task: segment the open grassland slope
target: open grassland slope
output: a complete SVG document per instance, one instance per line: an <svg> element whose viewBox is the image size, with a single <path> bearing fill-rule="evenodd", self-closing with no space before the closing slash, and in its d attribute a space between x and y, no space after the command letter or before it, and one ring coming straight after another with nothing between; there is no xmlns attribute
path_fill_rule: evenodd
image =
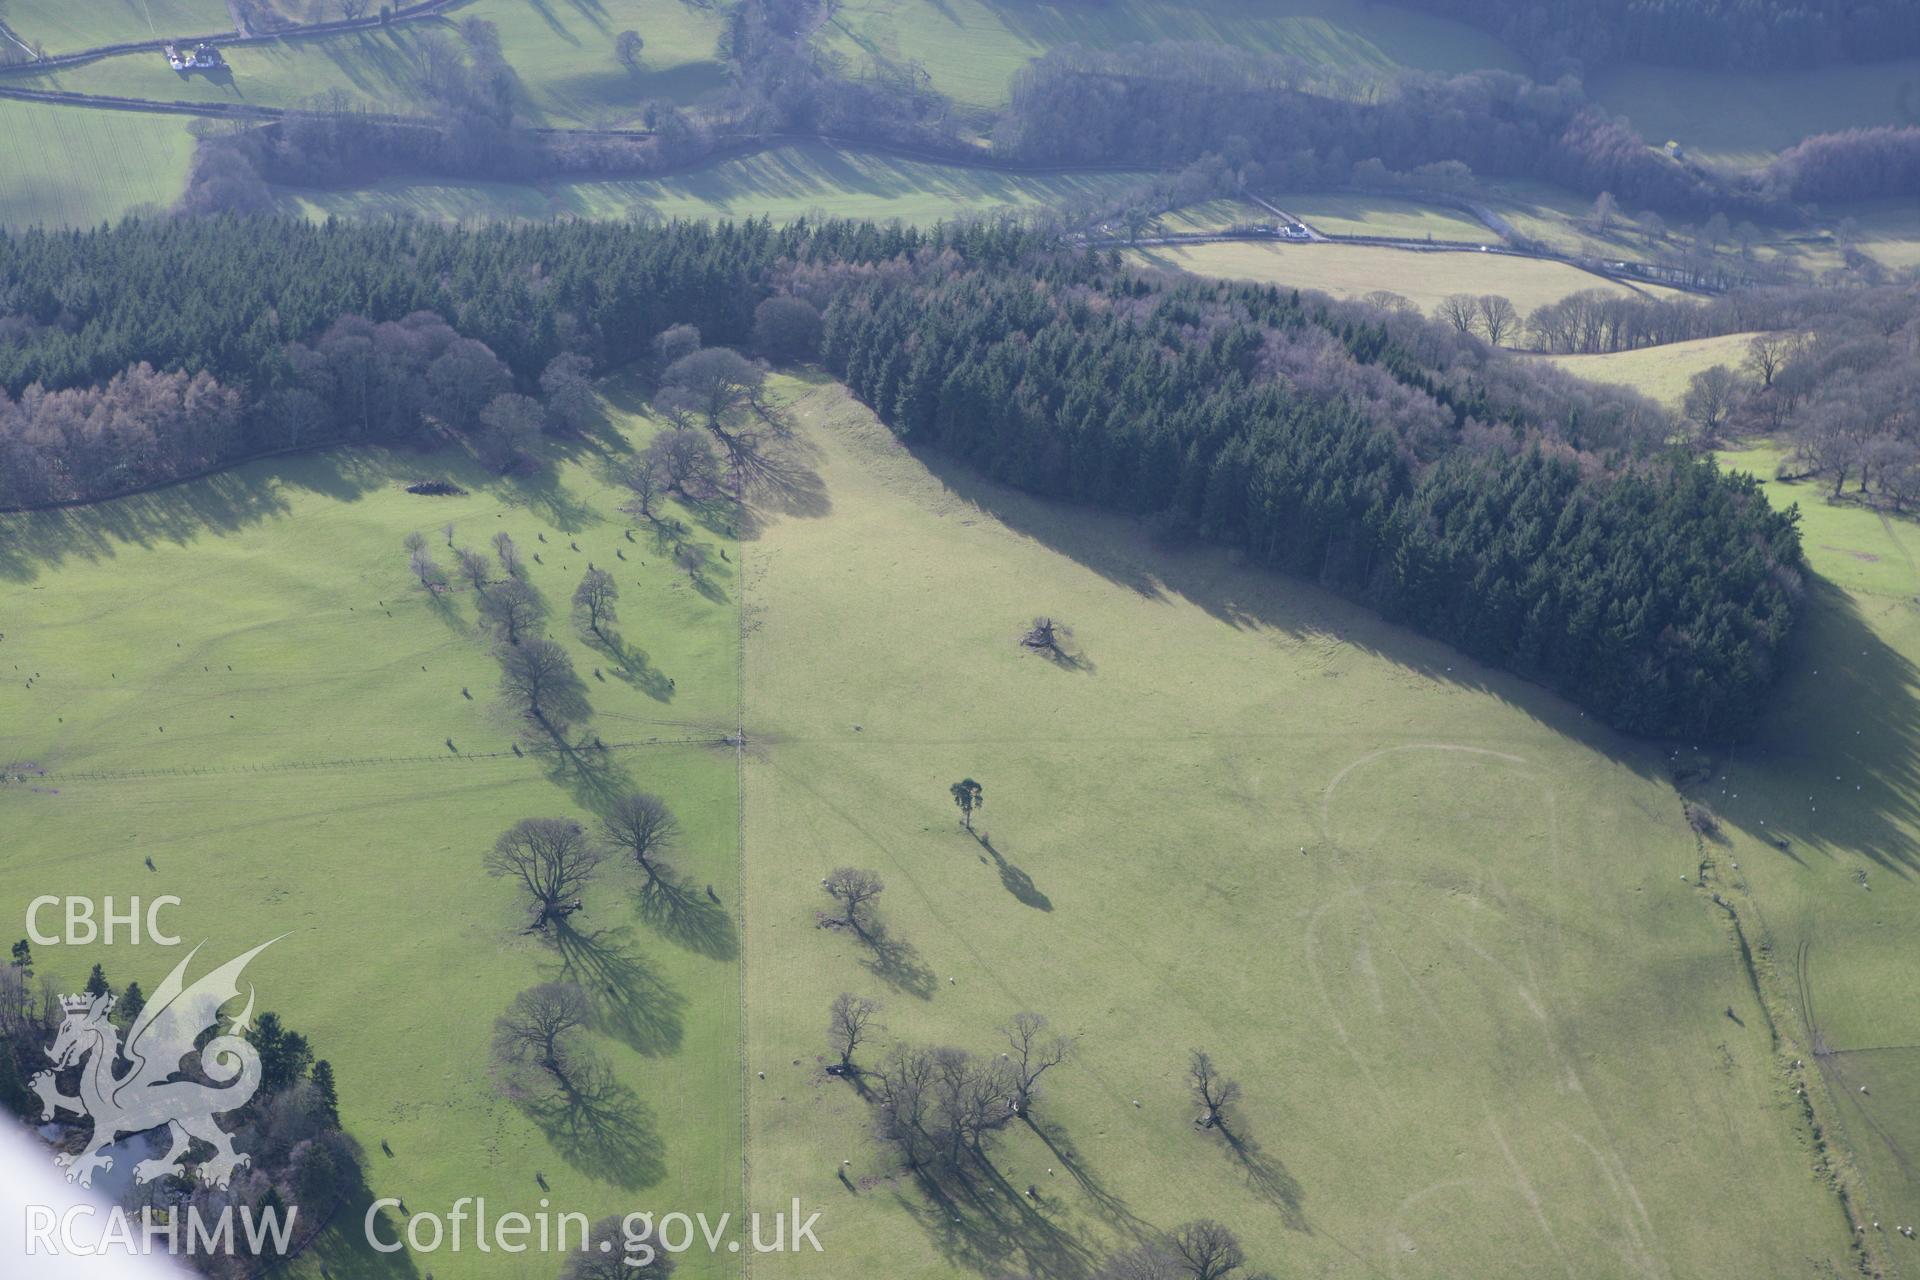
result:
<svg viewBox="0 0 1920 1280"><path fill-rule="evenodd" d="M1695 158L1734 167L1759 166L1806 136L1862 126L1913 123L1920 118L1920 60L1909 59L1798 70L1728 71L1629 64L1599 70L1588 77L1587 88L1602 106L1626 116L1651 146L1677 140Z"/></svg>
<svg viewBox="0 0 1920 1280"><path fill-rule="evenodd" d="M1727 465L1753 469L1775 504L1799 503L1807 558L1816 574L1800 660L1782 686L1766 731L1756 743L1712 761L1689 790L1719 815L1719 836L1703 845L1717 884L1740 906L1811 1083L1831 1102L1832 1129L1865 1178L1856 1216L1869 1242L1903 1272L1913 1269L1915 1244L1891 1233L1920 1217L1920 1012L1908 995L1920 982L1920 958L1911 944L1920 910L1920 597L1920 526L1855 505L1829 505L1821 483L1772 481L1783 459L1771 446L1724 454Z"/></svg>
<svg viewBox="0 0 1920 1280"><path fill-rule="evenodd" d="M14 101L0 101L0 170L9 176L0 183L0 225L15 228L31 226L89 226L118 220L131 211L163 209L175 203L184 187L194 144L187 121L178 117L115 113Z"/></svg>
<svg viewBox="0 0 1920 1280"><path fill-rule="evenodd" d="M1753 333L1736 333L1614 353L1578 355L1545 355L1536 357L1549 362L1574 375L1592 381L1634 388L1677 412L1691 376L1719 363L1738 370L1744 358Z"/></svg>
<svg viewBox="0 0 1920 1280"><path fill-rule="evenodd" d="M735 770L732 754L711 744L731 730L736 698L737 585L717 558L703 592L622 515L601 473L649 424L615 410L613 427L538 480L502 483L444 451L429 456L353 449L247 465L206 480L73 511L0 519L0 752L10 777L0 788L0 903L15 924L35 895L179 895L178 932L219 961L285 933L250 969L261 999L335 1064L345 1125L362 1145L373 1190L437 1213L465 1194L531 1213L543 1198L596 1216L645 1204L737 1209L741 1189ZM574 934L557 948L526 938L514 889L482 872L482 857L502 830L525 816L587 816L609 789L637 785L667 797L687 832L675 862L723 904L688 928L642 912L619 874L590 889ZM497 665L478 629L472 588L434 601L410 580L402 537L418 528L448 567L447 522L457 543L486 550L496 532L511 534L587 689L603 751L541 752L500 703ZM494 1020L518 990L560 976L580 979L597 1007L593 1045L615 1079L590 1111L536 1121L495 1095L487 1058ZM524 1276L525 1258L380 1259L359 1248L359 1210L296 1274ZM37 950L42 971L74 990L100 958L116 986L135 979L149 991L179 957L163 947ZM582 640L566 604L589 559L617 575L622 655ZM455 481L466 496L416 497L401 487L419 476ZM726 1258L678 1274L737 1274ZM723 530L696 531L716 550L732 545Z"/></svg>
<svg viewBox="0 0 1920 1280"><path fill-rule="evenodd" d="M10 78L23 87L174 102L295 106L324 93L340 93L356 108L396 114L426 114L434 111L427 43L440 40L461 47L457 24L472 17L493 23L519 90L515 108L529 123L553 127L638 127L648 102L695 103L721 89L725 76L714 49L721 29L718 11L666 0L554 0L474 0L445 17L398 23L379 29L224 47L225 69L212 72L175 73L155 50L120 54L60 70ZM632 67L620 61L615 40L627 29L641 35L645 45ZM117 40L151 38L142 22L139 29L110 37Z"/></svg>
<svg viewBox="0 0 1920 1280"><path fill-rule="evenodd" d="M117 43L233 31L235 23L225 0L43 0L5 0L0 5L0 18L28 45L38 44L50 55Z"/></svg>
<svg viewBox="0 0 1920 1280"><path fill-rule="evenodd" d="M1157 246L1134 251L1134 256L1145 264L1204 275L1320 291L1348 299L1384 289L1406 298L1428 312L1443 298L1453 293L1502 294L1523 313L1587 288L1626 293L1628 287L1559 262L1472 252L1432 252L1363 245L1226 242L1185 246Z"/></svg>
<svg viewBox="0 0 1920 1280"><path fill-rule="evenodd" d="M1097 5L1026 0L850 0L834 7L825 32L834 48L859 61L895 64L919 63L937 89L968 105L995 107L1006 102L1012 77L1027 60L1070 42L1097 48L1162 41L1195 41L1292 56L1363 83L1386 81L1400 68L1443 71L1520 67L1512 54L1493 37L1466 25L1384 5L1340 0L1175 0L1119 0Z"/></svg>
<svg viewBox="0 0 1920 1280"><path fill-rule="evenodd" d="M778 147L660 178L545 184L395 181L356 191L281 190L282 208L308 217L414 215L455 222L551 217L772 218L783 221L814 215L900 221L922 225L966 215L1039 209L1092 201L1139 180L1140 174L1116 173L1017 175L985 169L912 160L809 142Z"/></svg>
<svg viewBox="0 0 1920 1280"><path fill-rule="evenodd" d="M1809 1172L1813 1153L1728 929L1693 883L1698 857L1659 751L1604 735L1562 704L1298 583L1235 569L1221 553L1159 551L1127 523L1027 500L910 453L833 386L800 404L821 490L813 514L781 520L747 548L746 791L751 1200L766 1207L795 1193L829 1203L827 1254L779 1267L780 1276L1076 1275L1114 1243L1203 1214L1230 1223L1266 1268L1403 1276L1797 1275L1850 1265L1837 1199ZM1078 1058L1047 1077L1032 1127L1014 1124L967 1188L933 1200L872 1139L869 1108L846 1082L824 1075L826 1005L842 989L884 1000L883 1037L999 1051L996 1025L1030 1008L1076 1038ZM817 921L820 878L842 864L874 869L888 884L879 912L895 945L881 952ZM1246 1087L1233 1142L1197 1129L1182 1077L1191 1048L1203 1047ZM1075 637L1059 663L1021 649L1017 637L1038 612L1071 624ZM965 776L985 785L979 840L960 829L947 786Z"/></svg>

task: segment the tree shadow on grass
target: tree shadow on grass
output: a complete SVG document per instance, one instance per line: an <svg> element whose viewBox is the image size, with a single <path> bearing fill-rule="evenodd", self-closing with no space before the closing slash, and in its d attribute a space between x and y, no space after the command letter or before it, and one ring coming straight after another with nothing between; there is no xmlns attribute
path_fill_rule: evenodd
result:
<svg viewBox="0 0 1920 1280"><path fill-rule="evenodd" d="M1308 1233L1312 1230L1301 1208L1303 1191L1298 1181L1278 1159L1265 1153L1257 1140L1249 1133L1221 1128L1221 1133L1231 1153L1240 1165L1250 1190L1279 1210L1287 1229Z"/></svg>
<svg viewBox="0 0 1920 1280"><path fill-rule="evenodd" d="M1003 885L1012 896L1023 904L1038 910L1049 912L1053 911L1053 905L1048 897L1036 887L1029 873L1005 860L992 843L989 836L982 834L978 838L981 845L991 857L999 873Z"/></svg>
<svg viewBox="0 0 1920 1280"><path fill-rule="evenodd" d="M1156 1234L1153 1226L1133 1213L1125 1201L1111 1191L1088 1170L1078 1149L1064 1130L1055 1125L1039 1123L1029 1116L1022 1119L1066 1170L1097 1210L1117 1228L1144 1242Z"/></svg>
<svg viewBox="0 0 1920 1280"><path fill-rule="evenodd" d="M371 1192L364 1192L336 1208L330 1223L300 1252L300 1258L318 1263L322 1273L336 1280L400 1280L421 1275L408 1250L383 1253L370 1248L369 1235L386 1242L404 1239L405 1223L393 1209L381 1209L373 1218L370 1233L366 1227L373 1198Z"/></svg>
<svg viewBox="0 0 1920 1280"><path fill-rule="evenodd" d="M896 990L923 1000L929 1000L935 989L935 975L922 959L916 947L911 943L893 936L882 925L868 925L861 939L869 948L868 958L862 962L864 968Z"/></svg>
<svg viewBox="0 0 1920 1280"><path fill-rule="evenodd" d="M1908 834L1920 821L1920 665L1882 639L1856 599L1818 574L1809 574L1798 625L1758 735L1731 756L1749 802L1764 782L1782 797L1777 803L1727 805L1720 820L1780 849L1779 840L1855 850L1901 876L1920 874L1920 852ZM1540 685L1466 658L1451 646L1386 621L1361 604L1282 571L1236 566L1225 548L1203 545L1169 549L1152 544L1138 521L1041 499L999 484L929 446L908 443L908 451L953 494L1101 576L1153 602L1187 601L1234 627L1298 638L1329 637L1443 685L1485 693L1643 777L1668 783L1665 753L1648 740L1618 733ZM1832 787L1831 794L1807 799L1810 782ZM1718 801L1718 785L1702 799Z"/></svg>
<svg viewBox="0 0 1920 1280"><path fill-rule="evenodd" d="M675 692L674 682L663 672L653 667L645 650L627 642L619 632L609 630L600 638L599 648L608 655L610 672L617 678L662 703L671 701Z"/></svg>
<svg viewBox="0 0 1920 1280"><path fill-rule="evenodd" d="M553 943L559 954L564 978L579 985L588 998L600 1031L651 1057L678 1051L683 1037L684 996L668 985L641 957L632 944L630 929L615 927L586 932L565 921L553 930Z"/></svg>
<svg viewBox="0 0 1920 1280"><path fill-rule="evenodd" d="M679 879L650 878L637 895L639 913L642 919L668 940L697 953L718 960L731 960L737 958L739 947L733 919L723 905Z"/></svg>
<svg viewBox="0 0 1920 1280"><path fill-rule="evenodd" d="M594 1061L580 1065L570 1086L518 1103L525 1114L540 1128L560 1157L579 1172L629 1190L656 1184L665 1173L664 1150L652 1110L629 1088L616 1079L604 1064Z"/></svg>
<svg viewBox="0 0 1920 1280"><path fill-rule="evenodd" d="M971 1174L964 1169L937 1175L924 1168L913 1175L920 1199L896 1191L896 1203L920 1224L941 1254L951 1263L988 1275L1021 1274L1073 1278L1090 1276L1099 1256L1094 1248L1051 1220L1041 1206L1011 1186L989 1161L975 1160Z"/></svg>
<svg viewBox="0 0 1920 1280"><path fill-rule="evenodd" d="M632 775L607 748L597 745L597 738L587 735L578 742L569 742L562 734L547 735L538 748L547 761L550 780L569 791L584 807L599 808L633 789L635 785Z"/></svg>

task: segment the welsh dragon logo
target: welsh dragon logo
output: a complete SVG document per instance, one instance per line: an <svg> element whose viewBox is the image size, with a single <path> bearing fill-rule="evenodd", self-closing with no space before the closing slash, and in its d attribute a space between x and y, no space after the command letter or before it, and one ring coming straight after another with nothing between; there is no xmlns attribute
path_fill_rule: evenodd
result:
<svg viewBox="0 0 1920 1280"><path fill-rule="evenodd" d="M142 1184L180 1170L192 1138L213 1146L215 1155L201 1164L197 1176L209 1186L226 1187L235 1169L250 1162L213 1118L244 1106L259 1088L262 1070L258 1053L246 1038L255 1000L249 984L245 1009L218 1035L196 1050L196 1041L221 1021L220 1008L239 996L239 978L247 963L272 943L268 941L186 986L183 978L198 946L171 971L129 1028L125 1042L108 1018L114 996L62 996L65 1017L48 1055L56 1069L37 1073L28 1083L43 1101L43 1120L52 1120L60 1109L93 1119L93 1131L81 1155L57 1154L55 1163L67 1168L66 1180L90 1188L94 1172L114 1167L106 1151L119 1138L166 1126L172 1144L166 1155L135 1164L135 1181ZM83 1062L77 1098L60 1092L54 1072ZM183 1058L198 1053L198 1074L207 1080L183 1078ZM128 1067L116 1074L116 1062L123 1057Z"/></svg>

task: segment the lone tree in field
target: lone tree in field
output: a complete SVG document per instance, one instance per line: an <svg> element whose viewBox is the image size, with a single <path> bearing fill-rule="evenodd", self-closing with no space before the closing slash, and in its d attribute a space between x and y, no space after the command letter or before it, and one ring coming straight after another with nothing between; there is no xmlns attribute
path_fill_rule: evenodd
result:
<svg viewBox="0 0 1920 1280"><path fill-rule="evenodd" d="M1603 191L1595 198L1590 219L1597 231L1604 233L1610 230L1617 215L1617 202L1611 192Z"/></svg>
<svg viewBox="0 0 1920 1280"><path fill-rule="evenodd" d="M484 593L486 587L491 580L491 569L489 560L482 554L467 547L461 547L455 553L458 570L461 576L466 579L475 590Z"/></svg>
<svg viewBox="0 0 1920 1280"><path fill-rule="evenodd" d="M1073 1052L1073 1041L1063 1036L1048 1034L1049 1022L1043 1015L1031 1011L1016 1014L1003 1030L1010 1047L1007 1058L1009 1062L1013 1113L1023 1119L1028 1117L1039 1079L1045 1072L1069 1059Z"/></svg>
<svg viewBox="0 0 1920 1280"><path fill-rule="evenodd" d="M504 1014L496 1022L491 1049L501 1086L510 1096L521 1097L542 1091L542 1085L571 1090L576 1050L575 1037L591 1020L590 1006L580 986L566 982L549 982L524 990L515 997Z"/></svg>
<svg viewBox="0 0 1920 1280"><path fill-rule="evenodd" d="M484 597L480 604L480 613L494 625L501 638L510 646L520 646L523 635L538 622L540 611L539 597L523 579L509 578Z"/></svg>
<svg viewBox="0 0 1920 1280"><path fill-rule="evenodd" d="M621 63L630 71L638 72L645 40L634 30L624 30L617 35L615 42L616 55Z"/></svg>
<svg viewBox="0 0 1920 1280"><path fill-rule="evenodd" d="M1217 1128L1226 1129L1226 1108L1238 1100L1241 1091L1238 1082L1224 1078L1206 1052L1197 1049L1192 1051L1189 1070L1189 1083L1194 1099L1203 1108L1203 1114L1195 1123L1203 1129Z"/></svg>
<svg viewBox="0 0 1920 1280"><path fill-rule="evenodd" d="M607 641L601 626L617 620L616 603L619 594L617 585L611 573L603 569L588 569L574 592L573 601L577 611L585 617L589 631L603 642Z"/></svg>
<svg viewBox="0 0 1920 1280"><path fill-rule="evenodd" d="M650 885L659 884L671 871L663 857L680 835L679 824L664 800L649 792L635 791L622 796L613 802L602 819L601 834L606 844L624 857L632 859L646 874Z"/></svg>
<svg viewBox="0 0 1920 1280"><path fill-rule="evenodd" d="M520 577L522 564L516 545L510 535L503 530L497 533L492 541L495 552L503 570L510 578Z"/></svg>
<svg viewBox="0 0 1920 1280"><path fill-rule="evenodd" d="M551 733L559 734L568 724L587 715L584 689L565 650L558 644L544 637L531 637L521 644L508 647L501 656L502 670L501 690L520 711Z"/></svg>
<svg viewBox="0 0 1920 1280"><path fill-rule="evenodd" d="M839 1074L858 1074L852 1060L859 1047L869 1039L870 1033L881 1028L877 1018L882 1006L873 999L842 992L833 1001L830 1007L828 1033L831 1046L839 1055Z"/></svg>
<svg viewBox="0 0 1920 1280"><path fill-rule="evenodd" d="M966 778L950 786L950 792L955 803L962 813L963 826L969 833L973 831L971 819L973 812L984 805L984 792L981 784L970 778Z"/></svg>
<svg viewBox="0 0 1920 1280"><path fill-rule="evenodd" d="M1042 616L1035 618L1029 630L1023 635L1021 642L1024 647L1057 658L1064 656L1064 642L1071 634L1070 630L1050 617Z"/></svg>
<svg viewBox="0 0 1920 1280"><path fill-rule="evenodd" d="M488 874L516 880L528 894L531 920L526 932L540 932L565 921L567 917L582 908L581 894L594 877L603 856L577 822L558 818L525 819L503 833L484 861Z"/></svg>
<svg viewBox="0 0 1920 1280"><path fill-rule="evenodd" d="M842 867L834 870L823 882L823 889L842 906L841 921L864 939L870 937L873 928L872 905L886 888L880 877L871 871L849 867Z"/></svg>
<svg viewBox="0 0 1920 1280"><path fill-rule="evenodd" d="M1169 1241L1170 1253L1183 1269L1180 1274L1193 1280L1226 1280L1245 1266L1245 1254L1234 1233L1222 1224L1209 1218L1187 1222L1175 1230Z"/></svg>

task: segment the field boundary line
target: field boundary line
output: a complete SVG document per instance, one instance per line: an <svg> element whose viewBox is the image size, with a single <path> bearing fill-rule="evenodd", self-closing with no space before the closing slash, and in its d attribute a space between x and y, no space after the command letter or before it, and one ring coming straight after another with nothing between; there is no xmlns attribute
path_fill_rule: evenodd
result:
<svg viewBox="0 0 1920 1280"><path fill-rule="evenodd" d="M195 44L203 42L229 46L252 46L276 42L380 30L401 23L436 17L472 0L419 0L414 5L398 4L382 16L298 25L273 32L256 34L235 28L219 32L162 37L97 46L36 58L25 62L0 64L0 76L45 71L84 64L109 57L161 49L167 44ZM30 47L16 37L14 41L30 52Z"/></svg>
<svg viewBox="0 0 1920 1280"><path fill-rule="evenodd" d="M53 769L33 776L39 781L126 781L176 777L207 777L389 766L411 764L448 764L565 755L561 748L537 744L520 751L460 752L398 756L348 757L242 765L61 772ZM605 743L599 749L610 751L679 746L715 746L727 744L727 737L683 736Z"/></svg>
<svg viewBox="0 0 1920 1280"><path fill-rule="evenodd" d="M1794 1085L1799 1104L1798 1117L1813 1151L1815 1177L1830 1189L1843 1219L1848 1246L1862 1275L1890 1275L1889 1260L1858 1227L1874 1215L1858 1213L1856 1203L1870 1200L1870 1189L1854 1163L1851 1145L1824 1072L1818 1031L1808 1025L1805 1033L1815 1041L1803 1054L1814 1059L1815 1071L1807 1072L1797 1036L1793 1035L1779 976L1772 962L1773 945L1761 921L1757 946L1749 936L1747 916L1731 895L1739 894L1757 917L1759 908L1747 886L1727 884L1725 894L1719 889L1718 861L1701 832L1692 831L1699 860L1693 886L1724 913L1741 964L1768 1028L1775 1070ZM1804 984L1805 947L1796 958L1796 973ZM1688 802L1685 789L1675 781L1674 794L1684 805Z"/></svg>
<svg viewBox="0 0 1920 1280"><path fill-rule="evenodd" d="M751 1091L748 1081L748 991L747 968L751 944L747 918L746 749L746 718L748 603L750 572L745 542L735 538L735 552L739 562L739 593L736 640L736 719L734 745L736 780L736 892L741 940L738 964L739 1000L739 1062L741 1185L743 1214L752 1214ZM744 1250L739 1254L743 1279L751 1273L751 1250Z"/></svg>

